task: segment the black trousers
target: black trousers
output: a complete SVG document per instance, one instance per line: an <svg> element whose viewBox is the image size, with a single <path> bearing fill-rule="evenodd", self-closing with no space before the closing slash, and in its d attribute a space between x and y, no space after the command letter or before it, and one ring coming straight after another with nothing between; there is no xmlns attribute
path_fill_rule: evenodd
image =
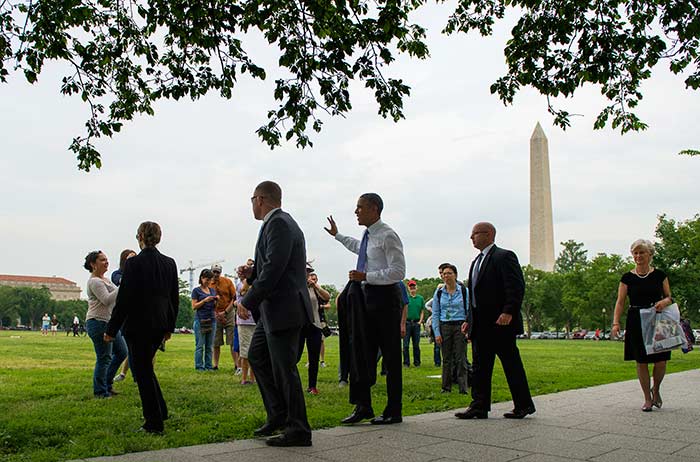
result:
<svg viewBox="0 0 700 462"><path fill-rule="evenodd" d="M495 327L491 329L472 332L472 345L474 376L472 391L473 400L470 406L480 410L489 411L491 403L492 376L496 356L500 358L514 404L514 409L523 409L534 405L531 396L524 367L516 343L516 337L511 329Z"/></svg>
<svg viewBox="0 0 700 462"><path fill-rule="evenodd" d="M380 348L386 369L387 403L382 415L387 416L401 416L402 410L402 348L400 332L401 304L399 289L396 285L382 286L362 285L352 281L346 287L341 298L345 304L346 314L345 318L350 354L350 403L363 406L371 406L371 388L376 382L376 359Z"/></svg>
<svg viewBox="0 0 700 462"><path fill-rule="evenodd" d="M297 362L301 359L304 347L304 342L306 345L309 365L308 368L308 388L316 388L319 368L319 364L322 341L322 334L321 329L312 324L307 324L301 331Z"/></svg>
<svg viewBox="0 0 700 462"><path fill-rule="evenodd" d="M146 336L130 337L125 337L129 353L129 364L134 378L137 384L142 405L142 409L145 422L143 426L146 430L163 431L164 426L163 422L168 418L168 410L153 368L153 358L163 339L162 333L150 337Z"/></svg>
<svg viewBox="0 0 700 462"><path fill-rule="evenodd" d="M307 418L304 396L297 367L300 340L301 328L296 328L275 332L266 332L262 322L258 322L251 341L248 358L256 378L267 414L267 422L285 422L285 433L296 437L311 436L311 431Z"/></svg>

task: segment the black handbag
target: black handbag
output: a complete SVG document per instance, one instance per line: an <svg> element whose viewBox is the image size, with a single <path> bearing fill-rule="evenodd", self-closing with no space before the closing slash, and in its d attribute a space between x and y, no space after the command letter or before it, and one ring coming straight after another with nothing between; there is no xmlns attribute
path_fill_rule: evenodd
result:
<svg viewBox="0 0 700 462"><path fill-rule="evenodd" d="M326 323L322 321L321 324L321 332L324 337L329 337L332 335L332 331L331 330Z"/></svg>

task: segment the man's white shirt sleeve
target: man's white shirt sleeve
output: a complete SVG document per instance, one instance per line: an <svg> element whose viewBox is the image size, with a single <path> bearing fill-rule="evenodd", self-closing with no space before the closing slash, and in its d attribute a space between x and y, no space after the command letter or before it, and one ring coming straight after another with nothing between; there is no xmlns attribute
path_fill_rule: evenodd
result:
<svg viewBox="0 0 700 462"><path fill-rule="evenodd" d="M346 247L350 251L355 254L359 254L360 242L359 240L352 237L343 235L336 232L335 239Z"/></svg>

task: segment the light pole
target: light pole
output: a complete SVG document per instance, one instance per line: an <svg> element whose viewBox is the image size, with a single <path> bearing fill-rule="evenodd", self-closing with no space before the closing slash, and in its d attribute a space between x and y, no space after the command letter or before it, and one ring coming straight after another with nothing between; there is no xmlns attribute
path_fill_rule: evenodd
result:
<svg viewBox="0 0 700 462"><path fill-rule="evenodd" d="M603 339L605 339L606 327L607 319L606 312L606 308L602 308L603 322Z"/></svg>

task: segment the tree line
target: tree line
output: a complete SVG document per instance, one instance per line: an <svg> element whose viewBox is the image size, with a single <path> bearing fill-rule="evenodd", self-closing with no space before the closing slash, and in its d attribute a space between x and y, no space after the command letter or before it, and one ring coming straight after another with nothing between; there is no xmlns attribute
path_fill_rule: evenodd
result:
<svg viewBox="0 0 700 462"><path fill-rule="evenodd" d="M557 259L553 273L539 270L528 265L523 267L526 286L522 312L528 332L553 329L570 332L577 329L609 329L621 275L635 267L630 257L617 254L598 253L590 259L582 241L569 240L561 243L563 248ZM680 307L682 315L695 323L700 323L700 214L683 221L677 221L662 215L658 219L655 234L657 239L652 265L668 274L673 297ZM62 328L71 324L74 314L84 321L87 305L86 300L53 301L48 289L0 286L0 326L14 325L18 321L31 327L40 325L43 313L56 314ZM187 283L180 281L180 308L176 326L191 327L194 317ZM437 277L416 279L419 294L429 301L441 280ZM339 291L334 285L322 285L331 295L331 308L326 312L329 324L337 325L336 297ZM468 269L463 268L461 273L464 277Z"/></svg>

